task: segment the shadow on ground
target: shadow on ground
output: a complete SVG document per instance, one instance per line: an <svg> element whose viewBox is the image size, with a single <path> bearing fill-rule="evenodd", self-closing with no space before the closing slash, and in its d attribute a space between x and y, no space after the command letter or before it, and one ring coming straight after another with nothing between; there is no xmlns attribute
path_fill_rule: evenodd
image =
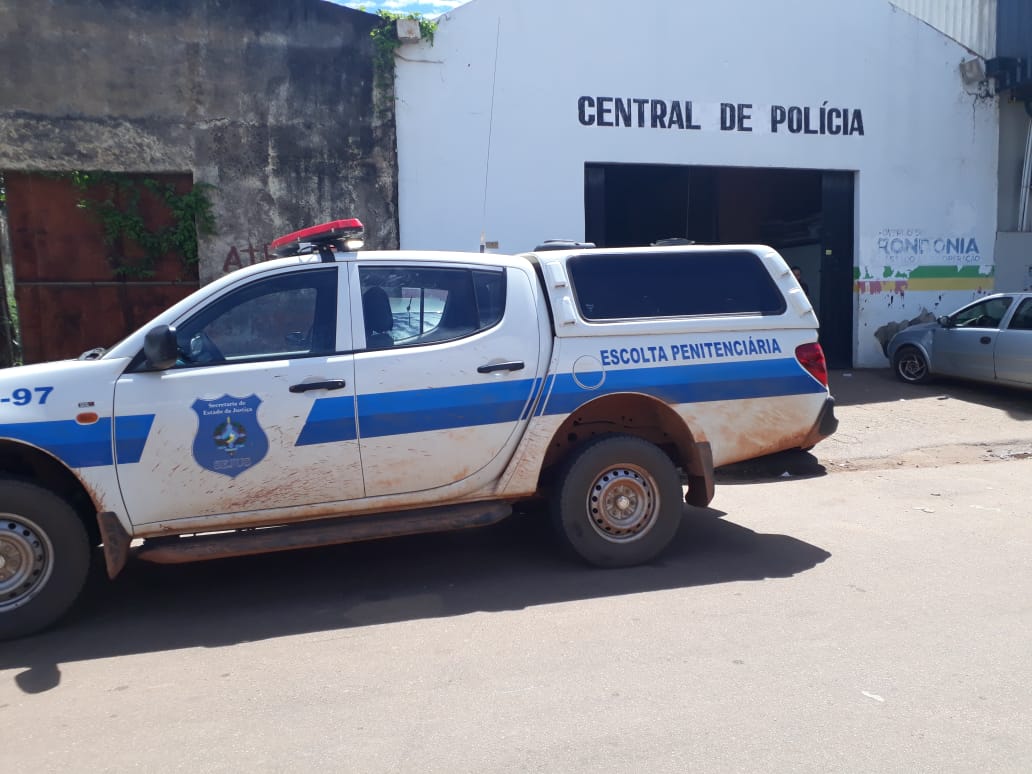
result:
<svg viewBox="0 0 1032 774"><path fill-rule="evenodd" d="M827 475L827 470L814 454L800 449L793 449L724 466L715 471L717 485L753 483L804 478L813 478Z"/></svg>
<svg viewBox="0 0 1032 774"><path fill-rule="evenodd" d="M183 648L216 647L277 637L487 611L517 610L537 605L746 580L789 577L815 567L831 554L790 536L757 533L724 520L718 510L688 508L676 540L662 557L651 565L617 570L597 570L573 561L558 549L545 519L538 516L517 517L484 529L178 566L133 564L113 583L97 572L72 614L50 632L0 645L0 669L24 669L14 679L23 692L38 693L59 685L61 663Z"/></svg>
<svg viewBox="0 0 1032 774"><path fill-rule="evenodd" d="M895 378L891 370L887 369L859 369L829 372L830 389L838 406L848 406L932 398L957 400L1003 410L1015 420L1032 420L1032 392L993 385L943 378L938 378L926 384L916 385L906 384Z"/></svg>

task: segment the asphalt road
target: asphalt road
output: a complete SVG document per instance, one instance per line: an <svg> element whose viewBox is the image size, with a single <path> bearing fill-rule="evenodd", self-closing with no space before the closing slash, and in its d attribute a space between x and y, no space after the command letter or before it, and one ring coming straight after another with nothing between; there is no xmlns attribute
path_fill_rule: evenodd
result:
<svg viewBox="0 0 1032 774"><path fill-rule="evenodd" d="M809 454L784 455L723 470L711 509L689 509L672 549L652 566L613 571L588 570L564 557L539 518L514 519L484 530L179 567L134 566L112 585L98 575L73 615L51 633L0 645L0 761L11 771L93 771L618 772L1032 772L1032 487L1032 396L952 384L907 389L879 371L833 375L841 432Z"/></svg>

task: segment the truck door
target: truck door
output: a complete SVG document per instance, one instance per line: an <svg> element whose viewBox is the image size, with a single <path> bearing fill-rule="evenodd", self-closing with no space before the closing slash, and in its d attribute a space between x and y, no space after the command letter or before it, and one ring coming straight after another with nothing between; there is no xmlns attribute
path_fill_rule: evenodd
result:
<svg viewBox="0 0 1032 774"><path fill-rule="evenodd" d="M153 413L154 419L138 465L117 465L119 482L129 517L136 524L183 518L306 505L362 497L363 489L354 418L354 364L350 349L350 326L347 311L347 271L335 265L314 264L266 275L230 289L176 323L181 361L167 371L153 372L131 367L117 382L115 392L115 436L118 449L120 418Z"/></svg>
<svg viewBox="0 0 1032 774"><path fill-rule="evenodd" d="M536 388L539 350L539 314L531 284L534 279L525 272L499 267L399 263L388 265L379 262L355 265L352 283L359 291L352 304L362 311L352 317L358 351L355 358L358 424L367 497L427 490L466 480L499 459L506 463L520 437L516 430L528 412Z"/></svg>

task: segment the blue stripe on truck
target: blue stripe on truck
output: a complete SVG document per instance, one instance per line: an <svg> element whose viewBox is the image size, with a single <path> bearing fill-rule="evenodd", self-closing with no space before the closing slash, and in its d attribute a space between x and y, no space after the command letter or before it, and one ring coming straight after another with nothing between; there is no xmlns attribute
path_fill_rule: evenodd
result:
<svg viewBox="0 0 1032 774"><path fill-rule="evenodd" d="M359 431L362 438L378 437L518 421L532 398L535 379L518 380L430 389L363 395L358 396Z"/></svg>
<svg viewBox="0 0 1032 774"><path fill-rule="evenodd" d="M154 419L154 414L120 417L115 424L116 436L113 443L111 418L102 418L92 424L80 424L73 420L63 420L6 424L0 425L0 437L9 438L26 442L49 452L72 468L82 468L112 465L115 451L119 464L139 463Z"/></svg>
<svg viewBox="0 0 1032 774"><path fill-rule="evenodd" d="M607 370L603 384L597 389L589 391L579 387L570 374L559 374L542 413L550 415L571 412L588 400L601 395L623 392L633 392L651 395L671 404L684 404L802 394L824 393L826 388L804 370L795 358L767 359L741 362ZM581 380L597 381L599 374L581 374Z"/></svg>
<svg viewBox="0 0 1032 774"><path fill-rule="evenodd" d="M365 439L517 421L527 418L538 392L542 392L537 415L570 413L586 402L603 395L621 392L648 394L672 404L824 393L827 389L806 372L794 358L742 362L608 370L601 386L593 391L580 387L570 374L551 375L544 383L539 379L358 395L357 435ZM298 439L298 445L356 440L354 403L351 398L323 398L316 401ZM581 374L581 382L598 383L600 374Z"/></svg>
<svg viewBox="0 0 1032 774"><path fill-rule="evenodd" d="M355 415L355 400L353 396L321 398L314 402L296 443L296 446L303 446L356 440L357 434Z"/></svg>

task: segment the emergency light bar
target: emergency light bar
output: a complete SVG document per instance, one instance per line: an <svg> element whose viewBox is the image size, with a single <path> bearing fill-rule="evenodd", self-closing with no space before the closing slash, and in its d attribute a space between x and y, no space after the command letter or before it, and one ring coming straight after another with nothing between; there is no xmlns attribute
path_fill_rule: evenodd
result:
<svg viewBox="0 0 1032 774"><path fill-rule="evenodd" d="M324 261L333 261L333 250L353 250L361 247L361 238L364 232L364 225L357 219L353 218L333 221L299 230L277 238L270 243L270 247L276 256L287 257L318 252Z"/></svg>

